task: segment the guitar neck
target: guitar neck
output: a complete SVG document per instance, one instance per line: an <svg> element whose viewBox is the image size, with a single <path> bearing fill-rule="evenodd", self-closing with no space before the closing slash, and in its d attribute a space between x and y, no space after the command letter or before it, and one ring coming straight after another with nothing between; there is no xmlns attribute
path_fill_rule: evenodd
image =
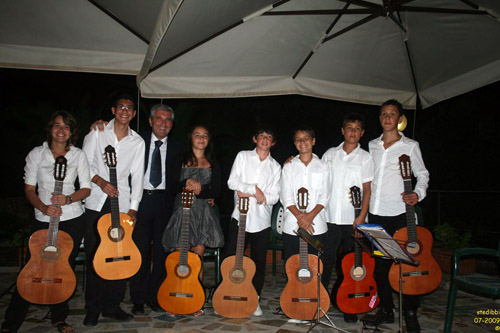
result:
<svg viewBox="0 0 500 333"><path fill-rule="evenodd" d="M110 197L111 215L111 224L112 228L119 228L120 226L120 217L119 202L118 197ZM118 188L117 184L116 167L109 167L110 175L110 183L116 188Z"/></svg>
<svg viewBox="0 0 500 333"><path fill-rule="evenodd" d="M49 224L49 225L47 236L47 246L57 246L58 228L60 220L59 216L55 217L50 217ZM54 195L58 195L62 194L63 185L63 181L59 180L55 181L54 191ZM61 206L59 205L53 205L59 207Z"/></svg>
<svg viewBox="0 0 500 333"><path fill-rule="evenodd" d="M355 252L355 267L361 267L363 266L362 257L362 250L361 246L355 238L354 240ZM355 218L358 218L361 212L361 208L360 207L356 207L355 209L354 207Z"/></svg>
<svg viewBox="0 0 500 333"><path fill-rule="evenodd" d="M406 216L408 235L408 242L412 243L417 241L417 237L416 226L414 206L405 203L406 209ZM405 194L411 194L413 191L411 180L412 179L407 179L409 180L404 180L404 190Z"/></svg>
<svg viewBox="0 0 500 333"><path fill-rule="evenodd" d="M189 243L190 221L190 208L182 207L183 212L181 230L179 256L179 266L187 266L188 262Z"/></svg>
<svg viewBox="0 0 500 333"><path fill-rule="evenodd" d="M299 257L300 269L308 269L308 245L306 241L299 236ZM306 208L300 211L305 214L306 210Z"/></svg>
<svg viewBox="0 0 500 333"><path fill-rule="evenodd" d="M240 218L237 239L237 243L235 257L235 269L237 269L241 270L243 266L243 260L245 243L246 223L246 214L240 213Z"/></svg>

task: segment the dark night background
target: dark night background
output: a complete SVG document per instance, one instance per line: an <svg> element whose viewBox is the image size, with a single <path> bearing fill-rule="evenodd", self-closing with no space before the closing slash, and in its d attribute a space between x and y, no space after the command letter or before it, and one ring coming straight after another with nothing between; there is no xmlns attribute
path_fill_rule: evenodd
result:
<svg viewBox="0 0 500 333"><path fill-rule="evenodd" d="M496 247L500 234L499 219L497 210L500 205L500 181L497 173L500 138L498 127L500 123L500 81L490 85L440 103L418 112L415 119L413 110L407 110L408 124L404 134L419 141L425 162L431 176L428 197L420 204L424 213L424 223L431 228L439 223L449 222L461 232L469 230L473 235L473 245ZM321 157L325 150L343 141L340 130L344 113L355 111L366 116L366 131L361 143L366 150L368 141L381 134L377 106L354 104L295 95L284 96L223 99L174 99L162 101L175 109L175 121L171 136L184 143L188 128L194 123L203 123L208 125L212 133L218 159L223 167L225 191L218 201L222 214L230 214L232 207L232 195L225 182L236 154L240 150L254 148L251 139L255 125L263 121L276 129L277 143L271 154L281 163L295 152L291 137L292 129L299 124L307 124L314 128L317 134L316 154ZM0 210L14 221L12 214L12 199L24 196L23 176L24 158L31 149L43 142L45 135L44 129L52 112L61 109L69 110L79 120L80 145L91 123L98 119L111 119L110 107L117 93L124 92L137 96L135 77L129 76L28 70L0 69L1 101L0 105L1 139L4 148L2 189ZM147 115L151 106L161 100L140 98L140 130L148 129ZM9 218L5 218L0 237L9 232ZM137 131L137 122L131 125Z"/></svg>

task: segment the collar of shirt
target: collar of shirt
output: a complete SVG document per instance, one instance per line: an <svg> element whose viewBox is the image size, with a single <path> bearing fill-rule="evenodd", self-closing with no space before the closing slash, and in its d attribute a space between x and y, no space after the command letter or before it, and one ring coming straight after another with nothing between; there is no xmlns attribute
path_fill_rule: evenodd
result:
<svg viewBox="0 0 500 333"><path fill-rule="evenodd" d="M115 135L114 130L115 119L112 119L105 128L105 130L111 130L115 136L116 138L116 133ZM122 139L126 139L128 137L135 137L133 136L138 135L136 132L131 130L130 126L128 126L128 132L127 136Z"/></svg>
<svg viewBox="0 0 500 333"><path fill-rule="evenodd" d="M154 145L156 144L154 143L158 140L162 141L163 144L161 145L163 146L167 143L168 137L169 136L167 136L162 139L161 140L157 138L153 132L151 134L151 144Z"/></svg>
<svg viewBox="0 0 500 333"><path fill-rule="evenodd" d="M392 146L400 142L404 143L408 143L408 140L402 132L398 131L399 135L401 136L400 140L396 141ZM383 134L382 133L378 139L377 144L381 146L385 145L384 144L384 141L382 140L383 136Z"/></svg>
<svg viewBox="0 0 500 333"><path fill-rule="evenodd" d="M351 153L347 154L345 150L343 149L345 142L342 142L336 149L343 152L343 156L350 155L354 155L358 154L361 147L359 143L358 143L356 147Z"/></svg>

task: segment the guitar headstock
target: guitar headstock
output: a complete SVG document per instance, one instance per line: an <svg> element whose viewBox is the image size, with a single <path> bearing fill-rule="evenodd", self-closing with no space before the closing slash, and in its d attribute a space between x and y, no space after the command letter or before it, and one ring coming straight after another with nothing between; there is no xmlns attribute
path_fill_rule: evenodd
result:
<svg viewBox="0 0 500 333"><path fill-rule="evenodd" d="M114 147L110 145L108 145L105 149L104 156L107 166L111 168L112 167L116 167L116 155Z"/></svg>
<svg viewBox="0 0 500 333"><path fill-rule="evenodd" d="M297 199L298 207L299 209L304 211L307 209L308 203L308 196L309 194L307 189L303 187L302 187L298 190L297 195Z"/></svg>
<svg viewBox="0 0 500 333"><path fill-rule="evenodd" d="M62 181L65 179L67 168L67 159L63 156L61 155L55 159L54 172L54 179L58 181Z"/></svg>
<svg viewBox="0 0 500 333"><path fill-rule="evenodd" d="M182 207L187 208L191 208L192 205L194 200L194 195L193 191L191 191L184 189L181 195L181 199Z"/></svg>
<svg viewBox="0 0 500 333"><path fill-rule="evenodd" d="M361 192L360 188L356 186L352 186L350 189L350 193L351 201L354 207L354 208L358 209L361 208L362 203L361 202Z"/></svg>
<svg viewBox="0 0 500 333"><path fill-rule="evenodd" d="M411 164L410 159L408 155L407 155L404 154L399 157L399 164L401 173L403 180L411 180L412 171L411 168Z"/></svg>
<svg viewBox="0 0 500 333"><path fill-rule="evenodd" d="M240 214L247 214L247 213L249 209L249 198L247 197L239 197L238 202L238 207Z"/></svg>

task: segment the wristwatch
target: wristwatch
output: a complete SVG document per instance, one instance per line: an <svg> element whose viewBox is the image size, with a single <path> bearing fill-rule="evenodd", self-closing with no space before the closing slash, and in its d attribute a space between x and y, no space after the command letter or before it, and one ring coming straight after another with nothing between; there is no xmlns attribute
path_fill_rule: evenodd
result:
<svg viewBox="0 0 500 333"><path fill-rule="evenodd" d="M66 197L68 200L68 204L70 204L74 201L73 200L71 196L66 196Z"/></svg>

